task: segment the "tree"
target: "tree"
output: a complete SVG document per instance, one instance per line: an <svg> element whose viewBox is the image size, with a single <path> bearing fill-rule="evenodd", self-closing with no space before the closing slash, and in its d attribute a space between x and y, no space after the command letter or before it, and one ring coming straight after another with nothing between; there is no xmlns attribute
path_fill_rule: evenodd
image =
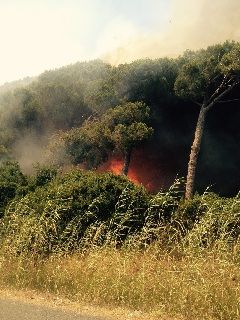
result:
<svg viewBox="0 0 240 320"><path fill-rule="evenodd" d="M149 119L149 115L150 109L144 103L140 102L129 102L111 109L106 112L103 117L103 122L108 129L109 138L113 145L115 150L119 151L123 154L124 162L122 170L122 174L127 175L130 166L131 156L133 149L143 141L151 137L153 133L153 129L149 127L147 123Z"/></svg>
<svg viewBox="0 0 240 320"><path fill-rule="evenodd" d="M188 165L188 171L186 185L185 198L188 199L193 196L197 162L199 154L205 123L207 113L218 103L227 102L225 98L227 98L229 93L240 83L240 43L228 42L228 41L222 44L211 46L204 50L203 49L195 52L186 52L185 54L180 60L181 67L175 83L175 92L180 96L184 98L190 99L200 106L200 110L196 127Z"/></svg>
<svg viewBox="0 0 240 320"><path fill-rule="evenodd" d="M107 110L99 119L87 119L81 127L72 129L62 134L60 138L65 142L66 153L70 154L73 164L84 163L89 168L97 168L102 162L106 161L110 153L114 150L120 151L124 158L124 163L122 173L127 176L133 148L152 135L153 129L147 125L150 109L144 103L140 102L132 103L129 102Z"/></svg>
<svg viewBox="0 0 240 320"><path fill-rule="evenodd" d="M175 59L164 58L154 59L156 60L146 59L138 60L128 64L119 65L116 69L116 78L114 83L116 94L122 101L142 101L149 105L157 104L158 106L163 103L165 105L169 102L171 103L174 95L173 88L177 75L178 69L178 65Z"/></svg>
<svg viewBox="0 0 240 320"><path fill-rule="evenodd" d="M109 152L112 150L112 145L109 136L108 128L104 126L104 123L99 119L89 119L85 121L81 127L74 128L62 134L62 138L65 144L66 155L70 155L71 161L75 164L84 164L89 169L96 168L103 162L107 160Z"/></svg>

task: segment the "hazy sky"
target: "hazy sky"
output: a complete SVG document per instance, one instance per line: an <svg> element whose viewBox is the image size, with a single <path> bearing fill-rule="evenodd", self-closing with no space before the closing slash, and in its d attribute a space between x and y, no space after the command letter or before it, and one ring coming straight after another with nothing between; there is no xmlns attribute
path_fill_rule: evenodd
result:
<svg viewBox="0 0 240 320"><path fill-rule="evenodd" d="M114 64L131 61L135 59L148 57L154 58L166 55L174 57L186 49L194 49L227 40L240 40L240 0L0 0L0 83L38 74L47 69L51 69L78 61L93 59L99 57Z"/></svg>
<svg viewBox="0 0 240 320"><path fill-rule="evenodd" d="M36 75L45 70L82 60L89 60L110 52L128 41L141 35L148 35L156 28L163 28L168 18L169 8L169 0L0 0L0 83L21 78L30 75Z"/></svg>

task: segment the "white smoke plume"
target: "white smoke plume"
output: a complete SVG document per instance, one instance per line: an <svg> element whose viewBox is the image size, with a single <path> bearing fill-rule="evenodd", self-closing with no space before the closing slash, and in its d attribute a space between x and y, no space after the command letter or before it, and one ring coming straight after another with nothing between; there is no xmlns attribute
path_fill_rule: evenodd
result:
<svg viewBox="0 0 240 320"><path fill-rule="evenodd" d="M240 0L172 0L169 15L164 27L160 24L155 23L155 28L149 33L144 33L138 32L131 26L129 26L129 32L126 30L125 34L129 34L119 46L112 51L102 55L103 59L113 64L117 64L131 61L142 58L156 58L164 56L176 57L187 49L197 49L228 40L233 40L240 41ZM114 25L109 27L109 34L116 32L116 38L118 35L118 31L121 27L118 21L117 28L114 29ZM111 39L114 37L109 35L109 38L105 33L104 40ZM123 20L123 30L127 29L127 26ZM105 47L111 46L109 43L105 42Z"/></svg>

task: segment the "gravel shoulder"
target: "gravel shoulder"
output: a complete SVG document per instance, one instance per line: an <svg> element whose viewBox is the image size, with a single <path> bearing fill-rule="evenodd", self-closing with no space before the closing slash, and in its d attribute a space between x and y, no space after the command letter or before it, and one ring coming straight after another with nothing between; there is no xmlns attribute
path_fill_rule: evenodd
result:
<svg viewBox="0 0 240 320"><path fill-rule="evenodd" d="M66 299L62 299L56 296L48 294L41 294L31 291L20 291L0 290L0 319L3 320L67 320L114 320L143 320L147 319L150 320L149 315L148 316L136 311L132 311L121 309L107 309L94 306L81 305L81 304Z"/></svg>

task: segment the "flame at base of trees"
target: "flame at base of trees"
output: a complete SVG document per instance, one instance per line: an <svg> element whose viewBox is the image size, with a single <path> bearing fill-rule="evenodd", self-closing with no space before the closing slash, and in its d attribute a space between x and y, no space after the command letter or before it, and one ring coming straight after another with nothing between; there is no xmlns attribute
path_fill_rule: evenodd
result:
<svg viewBox="0 0 240 320"><path fill-rule="evenodd" d="M136 184L142 184L148 191L153 192L157 192L162 188L171 185L172 179L172 175L167 167L167 164L161 163L160 159L156 156L152 156L142 149L140 149L133 152L130 164L128 175L129 180ZM120 175L122 171L123 163L123 158L118 155L112 155L107 162L101 165L98 169L98 171L103 172L107 171L112 172L115 174Z"/></svg>

